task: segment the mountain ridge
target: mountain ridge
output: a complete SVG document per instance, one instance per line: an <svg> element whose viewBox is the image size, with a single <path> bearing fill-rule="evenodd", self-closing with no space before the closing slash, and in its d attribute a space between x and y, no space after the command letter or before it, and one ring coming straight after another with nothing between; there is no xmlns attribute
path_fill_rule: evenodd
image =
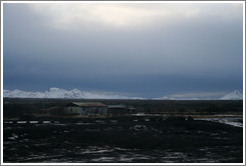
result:
<svg viewBox="0 0 246 166"><path fill-rule="evenodd" d="M243 95L239 92L241 91L235 90L233 92L229 93L226 95L220 98L220 100L242 100L243 99Z"/></svg>
<svg viewBox="0 0 246 166"><path fill-rule="evenodd" d="M116 94L103 92L96 92L82 91L78 89L68 90L53 87L43 92L31 92L19 90L18 89L14 90L8 90L4 89L3 91L3 95L4 97L13 98L53 98L72 99L138 99L138 97L130 97Z"/></svg>
<svg viewBox="0 0 246 166"><path fill-rule="evenodd" d="M15 89L16 90L8 90L4 89L3 92L3 97L10 98L50 98L71 99L141 99L145 100L149 98L136 97L132 97L118 94L114 93L106 92L84 91L74 88L76 89L68 90L63 89L59 88L53 87L43 92L32 92ZM214 100L241 100L243 99L243 95L238 90L234 90L234 91L220 98ZM165 97L161 97L159 98L150 98L148 99L157 100L200 100L197 98L193 98L181 99Z"/></svg>

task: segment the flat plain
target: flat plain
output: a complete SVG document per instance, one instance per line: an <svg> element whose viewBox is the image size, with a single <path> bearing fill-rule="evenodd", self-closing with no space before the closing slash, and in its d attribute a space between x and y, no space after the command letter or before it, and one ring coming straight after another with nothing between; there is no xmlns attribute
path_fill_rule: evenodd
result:
<svg viewBox="0 0 246 166"><path fill-rule="evenodd" d="M235 101L183 101L161 100L76 100L79 101L95 101L110 105L111 104L123 104L131 106L136 109L136 113L114 116L60 116L40 113L40 110L44 110L52 107L61 107L74 100L68 99L9 99L5 98L4 102L3 143L3 158L4 163L106 163L243 163L243 103L241 100Z"/></svg>

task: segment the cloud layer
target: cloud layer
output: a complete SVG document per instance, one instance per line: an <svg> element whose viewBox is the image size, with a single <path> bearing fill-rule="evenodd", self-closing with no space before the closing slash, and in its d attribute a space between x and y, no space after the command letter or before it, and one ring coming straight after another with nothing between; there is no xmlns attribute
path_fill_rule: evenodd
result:
<svg viewBox="0 0 246 166"><path fill-rule="evenodd" d="M10 3L5 3L3 7L4 49L3 61L4 65L4 89L43 90L53 87L86 89L135 93L145 96L162 96L170 94L177 94L181 92L204 91L229 92L236 89L242 90L243 72L243 3L108 3Z"/></svg>

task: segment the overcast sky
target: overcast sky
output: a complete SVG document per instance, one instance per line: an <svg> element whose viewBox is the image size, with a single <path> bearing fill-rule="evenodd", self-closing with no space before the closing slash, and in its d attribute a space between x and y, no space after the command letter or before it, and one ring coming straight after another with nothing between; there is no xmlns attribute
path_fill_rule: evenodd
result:
<svg viewBox="0 0 246 166"><path fill-rule="evenodd" d="M4 3L3 11L3 88L10 90L17 89L33 91L44 91L51 87L63 88L69 90L76 88L83 90L118 92L130 93L129 95L144 97L155 97L185 95L202 99L216 98L237 89L242 92L243 88L243 3L126 3L22 3Z"/></svg>

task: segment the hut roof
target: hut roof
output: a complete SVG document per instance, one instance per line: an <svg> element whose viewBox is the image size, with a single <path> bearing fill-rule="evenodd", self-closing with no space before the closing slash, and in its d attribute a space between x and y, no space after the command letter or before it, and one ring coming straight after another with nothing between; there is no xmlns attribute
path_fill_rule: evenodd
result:
<svg viewBox="0 0 246 166"><path fill-rule="evenodd" d="M104 104L99 102L73 102L66 105L67 106L71 106L86 107L104 107L108 106Z"/></svg>
<svg viewBox="0 0 246 166"><path fill-rule="evenodd" d="M127 107L124 105L109 105L108 108L117 109L117 108L120 109L118 108L124 109Z"/></svg>

